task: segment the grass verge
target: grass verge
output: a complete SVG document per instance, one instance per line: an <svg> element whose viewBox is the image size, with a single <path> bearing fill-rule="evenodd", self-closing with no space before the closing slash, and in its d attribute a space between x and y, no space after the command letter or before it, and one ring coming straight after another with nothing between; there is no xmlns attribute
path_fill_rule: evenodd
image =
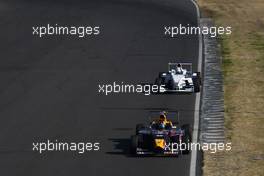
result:
<svg viewBox="0 0 264 176"><path fill-rule="evenodd" d="M223 60L222 66L224 75L225 120L226 140L232 142L232 150L228 152L218 152L215 154L204 152L204 159L203 174L206 176L232 176L236 175L243 176L264 175L264 0L220 0L197 0L202 12L202 16L213 18L218 26L232 26L232 35L223 37L218 41L221 45Z"/></svg>

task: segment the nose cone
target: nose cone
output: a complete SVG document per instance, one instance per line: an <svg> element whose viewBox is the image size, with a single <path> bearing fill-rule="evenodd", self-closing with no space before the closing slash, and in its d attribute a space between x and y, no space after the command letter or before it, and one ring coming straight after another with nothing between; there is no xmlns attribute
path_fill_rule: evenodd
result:
<svg viewBox="0 0 264 176"><path fill-rule="evenodd" d="M155 147L157 148L164 149L165 145L165 140L163 139L155 139Z"/></svg>

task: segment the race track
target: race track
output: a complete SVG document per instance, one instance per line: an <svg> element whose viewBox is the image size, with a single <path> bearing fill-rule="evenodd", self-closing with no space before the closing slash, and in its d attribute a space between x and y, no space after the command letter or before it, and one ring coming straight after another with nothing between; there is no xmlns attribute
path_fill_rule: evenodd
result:
<svg viewBox="0 0 264 176"><path fill-rule="evenodd" d="M175 175L184 176L189 175L190 161L191 155L185 155L178 158L146 157L140 158L130 157L128 153L130 135L134 134L136 124L146 122L148 110L167 108L180 110L181 122L193 124L193 118L195 102L195 95L157 95L147 96L140 94L114 94L106 96L98 93L98 84L105 84L114 82L139 83L152 83L160 71L167 71L167 62L193 62L194 71L197 71L199 44L198 35L180 36L169 38L164 36L164 26L169 25L189 24L197 27L197 19L195 6L188 0L182 0L169 4L171 0L161 1L104 0L97 1L81 0L76 1L64 0L35 1L31 0L12 1L2 0L0 4L0 21L1 25L0 42L1 53L0 66L0 175L17 176L57 176L76 175L99 176L142 176ZM39 38L32 35L32 26L48 24L46 23L68 25L101 25L101 35L86 38L54 36ZM100 142L100 151L81 154L70 152L47 152L40 154L32 151L32 142L47 140L46 139L78 142L85 141Z"/></svg>

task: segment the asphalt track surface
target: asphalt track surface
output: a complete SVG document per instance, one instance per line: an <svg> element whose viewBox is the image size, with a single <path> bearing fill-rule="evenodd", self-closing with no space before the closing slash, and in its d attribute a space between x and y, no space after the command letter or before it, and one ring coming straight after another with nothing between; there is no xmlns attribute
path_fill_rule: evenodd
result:
<svg viewBox="0 0 264 176"><path fill-rule="evenodd" d="M134 132L136 123L147 122L148 110L166 108L179 109L182 123L193 123L193 114L195 99L195 95L157 95L147 96L140 94L118 94L106 96L98 93L98 84L117 82L123 81L129 83L153 82L159 71L166 71L168 62L192 62L195 70L197 66L199 45L198 36L179 36L172 39L164 36L164 25L170 25L189 24L197 27L197 19L194 5L187 0L183 0L175 2L165 1L102 1L28 1L0 1L0 21L1 25L0 44L1 51L0 68L0 175L18 176L79 175L99 176L110 175L120 176L129 175L189 175L190 155L185 155L178 158L145 157L141 158L130 157L128 153L129 139ZM72 37L45 37L41 39L32 35L32 26L48 24L46 23L68 25L101 25L101 36L84 38ZM100 142L100 151L81 154L74 152L47 152L41 155L36 152L32 152L32 142L40 142L46 139L73 142Z"/></svg>

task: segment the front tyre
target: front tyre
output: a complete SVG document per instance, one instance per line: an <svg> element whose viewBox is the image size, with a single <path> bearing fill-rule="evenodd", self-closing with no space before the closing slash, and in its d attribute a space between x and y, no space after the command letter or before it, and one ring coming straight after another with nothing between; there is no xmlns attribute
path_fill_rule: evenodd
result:
<svg viewBox="0 0 264 176"><path fill-rule="evenodd" d="M141 131L144 127L144 124L137 124L136 127L136 133L138 136L140 129Z"/></svg>
<svg viewBox="0 0 264 176"><path fill-rule="evenodd" d="M182 125L182 130L184 130L184 135L182 139L182 142L185 146L184 150L182 150L182 154L189 154L190 152L190 147L189 143L190 144L192 140L191 136L192 134L192 130L189 124Z"/></svg>

